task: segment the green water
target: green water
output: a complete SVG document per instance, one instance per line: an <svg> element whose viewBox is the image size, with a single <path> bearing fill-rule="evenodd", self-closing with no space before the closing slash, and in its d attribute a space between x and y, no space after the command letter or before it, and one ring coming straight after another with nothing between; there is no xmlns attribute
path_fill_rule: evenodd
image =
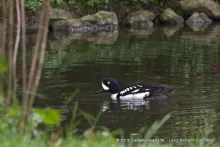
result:
<svg viewBox="0 0 220 147"><path fill-rule="evenodd" d="M118 33L87 35L78 34L76 35L69 35L56 33L50 34L46 54L45 64L40 87L39 92L47 97L47 100L41 99L36 100L36 107L44 107L61 108L62 102L66 97L70 96L75 89L80 88L80 92L75 99L79 103L79 107L83 110L93 115L97 114L100 109L103 111L99 120L99 125L103 125L111 129L123 128L126 136L133 133L138 133L139 129L145 126L149 127L155 120L160 119L170 111L173 115L160 130L155 134L159 138L191 138L198 132L207 132L211 134L211 138L219 139L220 127L220 118L219 114L220 110L220 73L217 69L217 66L220 62L220 26L213 26L205 31L199 32L194 32L188 29L184 29L178 31L168 28L155 28L154 30L138 32L130 32L122 28ZM111 95L107 94L96 94L94 93L99 87L102 77L113 77L119 80L123 85L141 82L158 82L171 85L185 85L185 87L176 91L169 99L157 100L152 100L134 103L130 102L115 103L109 101ZM83 120L78 127L82 130L89 127L89 124ZM62 116L66 124L70 119L71 115ZM36 36L30 35L30 40ZM32 45L31 40L28 44Z"/></svg>

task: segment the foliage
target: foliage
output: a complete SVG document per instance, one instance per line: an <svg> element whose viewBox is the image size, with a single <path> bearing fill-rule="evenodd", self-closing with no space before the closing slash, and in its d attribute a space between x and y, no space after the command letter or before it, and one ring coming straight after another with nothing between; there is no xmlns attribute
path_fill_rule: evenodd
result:
<svg viewBox="0 0 220 147"><path fill-rule="evenodd" d="M52 7L56 7L61 5L63 4L80 5L85 5L89 7L93 7L99 5L104 5L113 3L122 2L124 1L108 0L51 0L51 3ZM26 0L25 2L25 6L26 8L31 10L36 11L40 9L42 4L42 0ZM150 3L159 4L163 4L167 1L165 0L132 0L128 1L125 2L129 2L131 4L145 4Z"/></svg>
<svg viewBox="0 0 220 147"><path fill-rule="evenodd" d="M165 0L135 0L136 3L143 4L153 3L154 4L160 4L161 5L165 3L167 1Z"/></svg>
<svg viewBox="0 0 220 147"><path fill-rule="evenodd" d="M40 10L41 6L42 6L42 2L44 1L41 0L26 0L25 3L25 7L28 9L35 11Z"/></svg>

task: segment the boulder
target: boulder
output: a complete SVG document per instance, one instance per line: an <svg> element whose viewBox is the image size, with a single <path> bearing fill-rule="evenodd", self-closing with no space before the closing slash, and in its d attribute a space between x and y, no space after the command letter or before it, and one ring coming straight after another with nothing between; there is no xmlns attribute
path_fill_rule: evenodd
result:
<svg viewBox="0 0 220 147"><path fill-rule="evenodd" d="M141 29L147 29L153 26L153 22L152 21L156 18L153 12L151 12L147 10L139 10L134 12L133 12L130 14L128 16L126 20L126 24L132 27L132 28Z"/></svg>
<svg viewBox="0 0 220 147"><path fill-rule="evenodd" d="M118 25L118 20L117 15L113 12L104 11L100 11L95 14L93 15L96 17L100 18L101 20L100 24L101 23L104 23L109 24Z"/></svg>
<svg viewBox="0 0 220 147"><path fill-rule="evenodd" d="M93 23L97 23L102 20L101 19L101 18L95 15L85 15L87 16L83 16L81 19L82 22L88 22Z"/></svg>
<svg viewBox="0 0 220 147"><path fill-rule="evenodd" d="M179 2L181 3L180 4L181 8L183 11L189 13L187 14L192 14L194 12L202 12L209 16L209 17L216 18L220 18L220 5L216 2L213 0L183 0Z"/></svg>
<svg viewBox="0 0 220 147"><path fill-rule="evenodd" d="M83 16L80 20L84 23L83 24L87 25L90 24L95 24L100 25L111 24L117 26L118 26L118 20L117 15L113 12L104 11L100 11L96 13L97 14Z"/></svg>
<svg viewBox="0 0 220 147"><path fill-rule="evenodd" d="M163 13L162 13L160 17L160 21L167 24L173 24L175 25L182 24L184 21L183 17L175 13L172 9L168 8L166 9L165 9Z"/></svg>
<svg viewBox="0 0 220 147"><path fill-rule="evenodd" d="M186 20L186 24L191 28L196 31L197 30L204 29L208 27L208 24L209 26L212 22L212 21L206 14L202 13L195 12Z"/></svg>
<svg viewBox="0 0 220 147"><path fill-rule="evenodd" d="M65 19L56 21L52 21L50 27L51 25L51 29L54 30L66 31L70 33L77 33L96 32L104 32L115 31L118 26L118 19L115 13L114 12L100 11L95 14L91 15L87 15L81 18L77 19Z"/></svg>
<svg viewBox="0 0 220 147"><path fill-rule="evenodd" d="M60 20L52 23L51 25L51 29L57 31L57 30L62 31L66 31L70 28L72 27L76 27L77 28L82 26L82 24L80 20L78 19L67 19L65 20Z"/></svg>
<svg viewBox="0 0 220 147"><path fill-rule="evenodd" d="M51 9L50 12L50 19L56 19L54 20L59 19L72 19L73 17L71 13L62 9Z"/></svg>

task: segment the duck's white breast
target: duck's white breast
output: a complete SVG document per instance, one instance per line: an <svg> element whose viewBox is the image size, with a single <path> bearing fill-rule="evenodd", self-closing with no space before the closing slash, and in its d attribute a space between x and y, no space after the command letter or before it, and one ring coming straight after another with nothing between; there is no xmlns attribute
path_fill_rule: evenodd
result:
<svg viewBox="0 0 220 147"><path fill-rule="evenodd" d="M144 98L145 97L149 96L150 94L150 92L143 92L145 93L141 93L131 94L133 93L124 96L120 96L120 98L118 99L123 100L139 100ZM111 96L112 100L117 100L117 94L112 94Z"/></svg>

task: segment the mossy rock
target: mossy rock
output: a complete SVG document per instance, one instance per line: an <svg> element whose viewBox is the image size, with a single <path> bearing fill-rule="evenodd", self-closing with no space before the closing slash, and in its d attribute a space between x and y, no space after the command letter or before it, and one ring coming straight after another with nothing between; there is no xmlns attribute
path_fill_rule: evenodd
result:
<svg viewBox="0 0 220 147"><path fill-rule="evenodd" d="M80 19L67 19L65 20L61 20L54 22L50 24L52 30L64 30L62 31L66 30L71 27L78 27L82 26L82 21L81 23Z"/></svg>
<svg viewBox="0 0 220 147"><path fill-rule="evenodd" d="M113 12L104 11L100 11L95 14L91 15L87 15L81 18L81 21L84 22L95 23L102 24L102 23L104 24L109 23L113 24L118 25L118 20L117 15Z"/></svg>
<svg viewBox="0 0 220 147"><path fill-rule="evenodd" d="M97 22L101 21L101 18L96 16L97 15L85 15L87 16L83 16L81 19L82 22Z"/></svg>
<svg viewBox="0 0 220 147"><path fill-rule="evenodd" d="M134 12L133 12L130 14L129 15L127 18L126 22L130 24L132 24L134 22L141 21L150 20L152 21L156 18L153 12L146 10L139 10Z"/></svg>
<svg viewBox="0 0 220 147"><path fill-rule="evenodd" d="M186 20L186 24L191 28L194 30L198 30L207 28L212 22L212 21L206 14L197 12L195 12Z"/></svg>
<svg viewBox="0 0 220 147"><path fill-rule="evenodd" d="M182 0L181 2L180 0L180 5L182 10L186 13L191 14L194 12L202 12L209 16L209 17L216 18L220 18L220 5L216 2L213 0Z"/></svg>
<svg viewBox="0 0 220 147"><path fill-rule="evenodd" d="M152 27L153 27L154 23L152 22L155 18L155 16L153 12L146 10L139 10L134 12L133 12L130 14L128 16L126 20L126 25L132 26L130 27L134 29L136 30L141 29L148 29Z"/></svg>
<svg viewBox="0 0 220 147"><path fill-rule="evenodd" d="M182 24L184 21L183 17L174 12L172 9L168 8L167 9L166 8L162 14L161 13L160 19L163 23L172 24Z"/></svg>
<svg viewBox="0 0 220 147"><path fill-rule="evenodd" d="M100 11L95 14L94 15L99 18L101 18L103 22L107 23L111 23L117 25L118 25L118 19L116 13L112 12L104 11Z"/></svg>

